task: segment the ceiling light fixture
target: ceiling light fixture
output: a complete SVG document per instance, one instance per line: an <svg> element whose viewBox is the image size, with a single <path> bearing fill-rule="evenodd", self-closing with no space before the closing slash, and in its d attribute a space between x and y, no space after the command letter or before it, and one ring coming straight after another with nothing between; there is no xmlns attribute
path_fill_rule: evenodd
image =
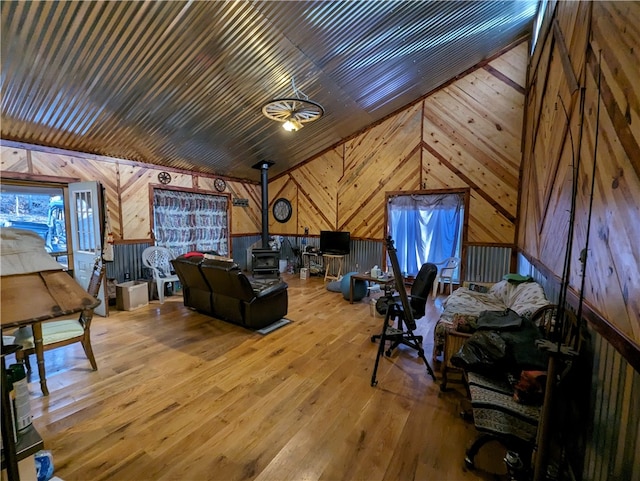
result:
<svg viewBox="0 0 640 481"><path fill-rule="evenodd" d="M324 110L322 106L316 102L309 100L307 95L296 88L294 80L292 78L292 87L296 98L282 98L271 100L262 106L262 112L265 117L282 123L283 128L288 131L296 131L302 128L304 124L320 119L324 114Z"/></svg>

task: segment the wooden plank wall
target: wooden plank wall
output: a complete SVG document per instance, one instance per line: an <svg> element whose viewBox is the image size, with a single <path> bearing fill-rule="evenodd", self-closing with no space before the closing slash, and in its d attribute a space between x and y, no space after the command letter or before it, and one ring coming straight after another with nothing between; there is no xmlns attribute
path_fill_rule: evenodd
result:
<svg viewBox="0 0 640 481"><path fill-rule="evenodd" d="M640 480L637 458L640 451L640 276L640 82L640 2L562 2L549 3L541 37L530 62L524 132L524 150L518 243L522 253L552 285L547 291L558 290L561 281L570 225L572 190L576 181L574 232L571 246L568 299L572 305L578 304L580 293L584 294L584 314L589 321L590 349L592 366L588 417L580 420L571 443L582 444L582 448L572 460L576 478L587 480L616 479Z"/></svg>
<svg viewBox="0 0 640 481"><path fill-rule="evenodd" d="M640 197L640 29L634 21L640 20L640 4L636 2L558 2L555 13L547 24L549 33L538 46L539 63L532 65L526 115L522 196L518 245L530 257L537 260L560 279L565 255L574 177L578 182L569 286L577 292L581 290L583 267L578 258L588 245L584 292L586 300L596 311L636 344L640 343ZM593 204L590 196L592 178L594 182ZM573 165L578 169L574 176Z"/></svg>
<svg viewBox="0 0 640 481"><path fill-rule="evenodd" d="M458 187L471 189L468 235L469 244L515 244L515 237L520 159L527 45L523 42L500 56L443 87L419 102L395 114L329 150L270 181L269 193L270 203L279 197L287 197L292 203L295 212L288 224L270 223L270 233L302 235L307 226L311 235L318 235L321 230L348 230L357 239L383 240L385 224L385 192L451 188Z"/></svg>
<svg viewBox="0 0 640 481"><path fill-rule="evenodd" d="M26 178L55 180L60 177L75 179L79 181L99 180L105 187L111 224L116 242L143 241L152 239L150 195L153 188L180 188L202 193L219 193L214 186L215 177L196 173L162 168L151 165L117 159L112 159L39 147L24 146L4 141L0 149L1 172L4 177L20 175ZM246 182L233 179L225 179L227 187L224 193L233 198L249 199L249 207L232 207L231 218L231 231L233 235L255 234L261 232L261 186L254 182ZM158 182L158 173L167 170L172 176L170 184L164 186Z"/></svg>

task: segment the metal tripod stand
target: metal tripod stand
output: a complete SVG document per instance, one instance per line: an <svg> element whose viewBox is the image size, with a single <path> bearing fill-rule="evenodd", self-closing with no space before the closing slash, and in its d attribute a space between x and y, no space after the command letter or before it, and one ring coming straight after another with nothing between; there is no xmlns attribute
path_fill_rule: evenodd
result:
<svg viewBox="0 0 640 481"><path fill-rule="evenodd" d="M422 336L416 336L413 332L417 327L404 283L404 279L400 270L394 243L390 236L386 240L387 250L393 271L400 302L388 303L381 334L372 336L372 343L379 338L380 342L371 379L371 386L377 386L377 370L379 365L380 357L384 355L385 345L388 340L392 345L386 353L390 354L393 349L401 344L406 345L418 351L419 357L424 361L428 374L436 381L435 375L426 358L422 344ZM396 328L390 325L391 319L397 319Z"/></svg>

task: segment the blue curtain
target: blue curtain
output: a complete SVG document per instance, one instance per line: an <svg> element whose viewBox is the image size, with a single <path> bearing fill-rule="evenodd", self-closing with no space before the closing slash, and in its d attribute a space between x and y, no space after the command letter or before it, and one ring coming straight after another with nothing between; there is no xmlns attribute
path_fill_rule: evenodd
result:
<svg viewBox="0 0 640 481"><path fill-rule="evenodd" d="M416 275L423 263L427 262L438 263L449 257L460 257L461 235L463 212L463 194L434 194L398 196L390 198L388 209L390 234L394 242L400 267L403 272L409 275Z"/></svg>

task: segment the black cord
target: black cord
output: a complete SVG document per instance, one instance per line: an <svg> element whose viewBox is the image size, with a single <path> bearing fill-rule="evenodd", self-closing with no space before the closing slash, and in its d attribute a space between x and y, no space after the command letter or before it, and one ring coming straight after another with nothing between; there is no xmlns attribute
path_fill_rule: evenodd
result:
<svg viewBox="0 0 640 481"><path fill-rule="evenodd" d="M599 132L599 126L601 98L601 51L600 49L598 64L598 93L596 115L595 135L591 185L590 198L587 222L585 247L581 256L582 264L582 276L578 307L578 321L580 326L580 321L582 314L584 295L584 289L586 277L586 269L589 245L592 211L595 186L595 181ZM576 335L580 335L580 331Z"/></svg>

